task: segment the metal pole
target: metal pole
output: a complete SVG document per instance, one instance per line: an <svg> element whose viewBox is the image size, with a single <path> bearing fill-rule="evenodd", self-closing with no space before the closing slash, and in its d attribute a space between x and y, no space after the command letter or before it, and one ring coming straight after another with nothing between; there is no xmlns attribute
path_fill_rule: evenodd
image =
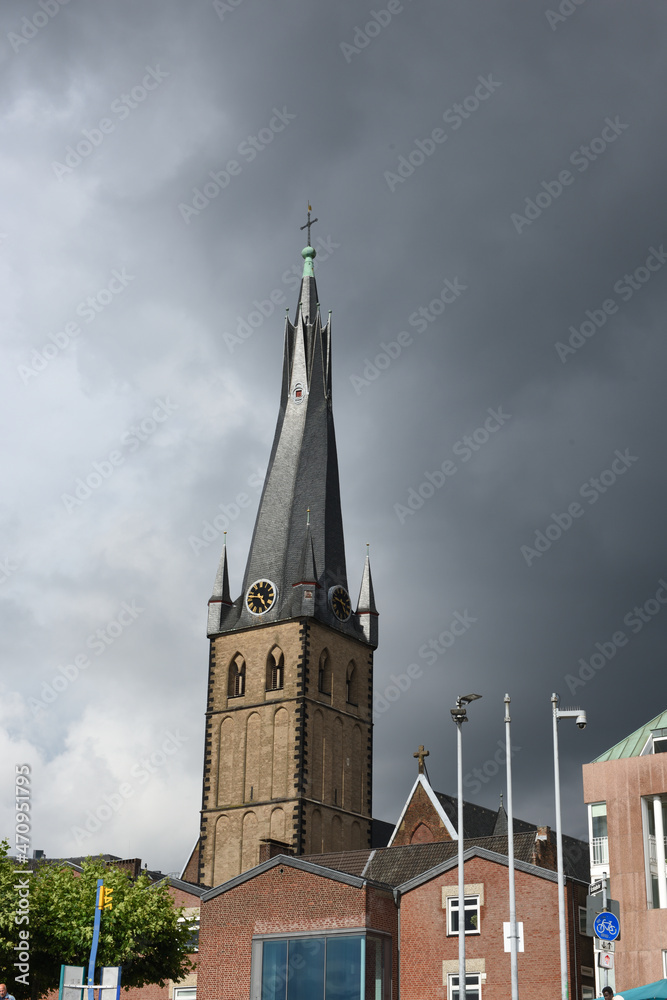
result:
<svg viewBox="0 0 667 1000"><path fill-rule="evenodd" d="M603 877L602 882L603 886L602 893L602 905L603 911L607 911L607 880L606 873L603 873ZM608 986L609 982L609 976L608 969L604 967L604 987Z"/></svg>
<svg viewBox="0 0 667 1000"><path fill-rule="evenodd" d="M560 959L561 975L561 1000L568 1000L567 945L565 923L563 848L562 843L559 763L558 738L558 707L559 697L555 692L551 697L553 717L554 776L555 784L556 825L557 839L558 904L559 914Z"/></svg>
<svg viewBox="0 0 667 1000"><path fill-rule="evenodd" d="M511 994L512 1000L518 1000L518 936L516 916L514 853L513 818L511 755L511 741L510 726L511 720L509 712L510 697L507 693L504 698L505 706L506 755L507 795L508 851L510 927L511 975Z"/></svg>
<svg viewBox="0 0 667 1000"><path fill-rule="evenodd" d="M465 934L465 904L464 863L463 859L464 851L463 794L462 749L462 740L461 721L457 719L457 776L458 798L458 930L459 956L459 1000L466 1000L466 957Z"/></svg>
<svg viewBox="0 0 667 1000"><path fill-rule="evenodd" d="M98 879L97 884L95 900L95 911L93 935L89 960L87 983L88 989L88 1000L94 1000L94 981L95 967L98 945L100 926L101 911L100 900L100 893L103 883L103 879Z"/></svg>

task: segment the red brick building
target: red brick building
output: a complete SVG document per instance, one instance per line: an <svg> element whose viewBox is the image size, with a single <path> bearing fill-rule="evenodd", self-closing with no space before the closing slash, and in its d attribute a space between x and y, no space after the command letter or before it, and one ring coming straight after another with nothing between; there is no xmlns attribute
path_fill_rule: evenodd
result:
<svg viewBox="0 0 667 1000"><path fill-rule="evenodd" d="M197 1000L286 1000L288 981L291 995L317 1000L339 997L380 1000L456 1000L458 981L458 887L456 841L439 842L298 858L277 857L203 894L201 902L201 943ZM465 845L466 926L468 1000L507 1000L510 988L510 955L505 950L504 924L509 916L507 837L490 837ZM524 989L553 993L560 979L556 872L551 867L553 856L548 830L515 835L517 918L522 923L524 951L519 954L519 980ZM592 940L579 934L578 907L584 905L589 883L569 876L566 881L566 911L572 1000L593 995Z"/></svg>

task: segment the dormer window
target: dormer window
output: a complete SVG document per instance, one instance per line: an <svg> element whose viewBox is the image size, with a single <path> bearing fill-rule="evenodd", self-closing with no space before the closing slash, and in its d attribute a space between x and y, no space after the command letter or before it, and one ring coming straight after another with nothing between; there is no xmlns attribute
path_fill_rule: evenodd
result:
<svg viewBox="0 0 667 1000"><path fill-rule="evenodd" d="M661 737L659 738L654 738L653 745L653 750L654 754L667 752L667 737Z"/></svg>

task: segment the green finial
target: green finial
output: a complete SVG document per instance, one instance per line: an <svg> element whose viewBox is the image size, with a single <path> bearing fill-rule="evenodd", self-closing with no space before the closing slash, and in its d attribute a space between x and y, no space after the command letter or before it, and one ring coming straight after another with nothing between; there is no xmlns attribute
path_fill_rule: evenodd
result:
<svg viewBox="0 0 667 1000"><path fill-rule="evenodd" d="M314 277L313 259L316 255L315 249L309 246L303 249L301 253L304 260L304 264L303 277Z"/></svg>
<svg viewBox="0 0 667 1000"><path fill-rule="evenodd" d="M300 227L302 230L307 228L308 242L308 246L301 251L304 258L304 266L303 277L314 277L313 262L316 252L311 245L311 239L310 230L313 223L318 221L317 219L311 220L311 216L312 206L308 202L308 212L307 223Z"/></svg>

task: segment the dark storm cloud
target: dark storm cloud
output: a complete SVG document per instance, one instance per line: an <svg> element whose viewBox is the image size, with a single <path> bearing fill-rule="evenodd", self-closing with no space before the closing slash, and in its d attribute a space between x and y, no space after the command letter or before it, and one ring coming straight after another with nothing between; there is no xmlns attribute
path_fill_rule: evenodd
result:
<svg viewBox="0 0 667 1000"><path fill-rule="evenodd" d="M2 381L5 468L2 522L3 759L31 758L40 790L35 847L76 854L71 829L179 727L186 738L86 848L134 852L169 870L181 865L197 832L206 662L204 615L222 540L227 525L233 590L240 584L277 411L284 310L294 308L307 200L315 205L321 308L334 310L334 397L351 591L355 597L368 540L381 619L375 689L382 695L398 676L411 682L376 720L375 814L395 819L414 780L413 750L426 742L432 781L445 792L455 790L455 734L448 712L458 693L479 690L465 733L465 766L471 798L495 806L504 781L497 756L506 690L512 697L516 813L533 822L553 822L550 695L589 710L588 730L560 726L565 822L570 833L586 834L579 767L665 707L661 667L667 612L651 603L667 570L664 524L664 378L665 242L664 5L585 2L561 20L558 5L505 2L487 10L466 2L309 6L298 3L114 3L4 3L2 8L0 307L6 332ZM439 641L457 615L472 623L446 648ZM178 815L178 833L155 826L165 804ZM119 615L133 602L144 610L118 632ZM38 718L33 705L49 687L57 695ZM171 402L166 420L153 418L159 400ZM117 844L131 822L134 839ZM70 815L74 788L81 815Z"/></svg>

